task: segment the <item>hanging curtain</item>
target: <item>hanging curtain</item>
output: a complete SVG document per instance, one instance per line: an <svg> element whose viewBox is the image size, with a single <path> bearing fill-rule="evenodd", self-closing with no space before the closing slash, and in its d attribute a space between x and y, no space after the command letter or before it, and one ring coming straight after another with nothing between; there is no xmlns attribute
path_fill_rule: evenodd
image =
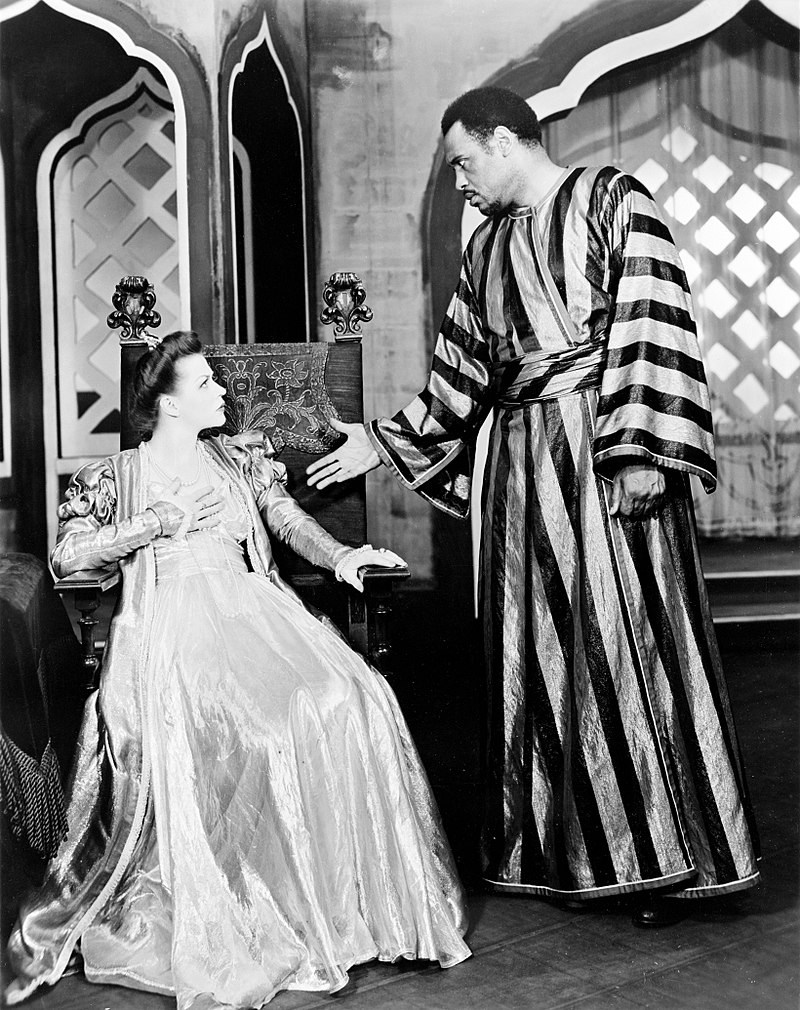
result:
<svg viewBox="0 0 800 1010"><path fill-rule="evenodd" d="M696 503L700 533L717 537L772 536L786 537L800 535L800 140L797 32L773 30L769 39L755 20L739 16L701 41L612 72L590 88L577 108L560 120L546 124L544 142L555 162L566 165L614 164L636 175L655 194L678 245L693 292L703 356L711 390L720 478L718 491L709 497L697 488Z"/></svg>

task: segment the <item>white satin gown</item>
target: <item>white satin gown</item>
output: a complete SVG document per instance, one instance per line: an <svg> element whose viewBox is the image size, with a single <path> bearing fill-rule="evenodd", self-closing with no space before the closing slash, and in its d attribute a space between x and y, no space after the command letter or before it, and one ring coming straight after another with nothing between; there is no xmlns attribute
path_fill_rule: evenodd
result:
<svg viewBox="0 0 800 1010"><path fill-rule="evenodd" d="M107 909L83 934L81 948L87 978L176 995L179 1010L260 1007L284 989L335 991L346 984L348 967L371 960L431 959L448 968L468 957L464 899L427 779L397 702L384 679L304 608L262 576L248 571L240 544L248 533L250 516L225 481L223 522L216 529L156 542L156 601L148 668L154 671L145 723L154 763L151 805L134 858ZM157 502L162 486L150 484L150 501Z"/></svg>

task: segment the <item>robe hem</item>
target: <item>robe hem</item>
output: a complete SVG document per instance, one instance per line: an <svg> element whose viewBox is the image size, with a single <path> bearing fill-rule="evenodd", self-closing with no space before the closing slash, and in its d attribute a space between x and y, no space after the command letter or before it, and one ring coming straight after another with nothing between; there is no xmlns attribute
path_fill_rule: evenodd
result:
<svg viewBox="0 0 800 1010"><path fill-rule="evenodd" d="M639 881L580 889L562 889L544 885L503 882L484 877L484 882L492 890L508 893L516 893L579 900L659 889L696 876L697 871L693 868L662 877Z"/></svg>
<svg viewBox="0 0 800 1010"><path fill-rule="evenodd" d="M427 467L423 473L412 479L404 475L397 465L386 447L382 442L378 432L367 424L365 429L373 447L383 462L391 471L396 478L409 490L416 491L453 462L465 449L466 443L461 441L436 463ZM381 419L377 419L371 423L376 424Z"/></svg>
<svg viewBox="0 0 800 1010"><path fill-rule="evenodd" d="M693 887L687 888L674 894L664 895L670 899L691 900L738 892L758 885L761 876L759 870L746 877L722 884Z"/></svg>
<svg viewBox="0 0 800 1010"><path fill-rule="evenodd" d="M444 503L444 501L436 498L429 494L422 487L415 490L424 500L446 514L451 516L456 519L463 520L469 518L470 512L469 501L464 509L459 510Z"/></svg>
<svg viewBox="0 0 800 1010"><path fill-rule="evenodd" d="M397 480L408 489L412 489L413 481L409 480L401 471L396 464L375 430L373 430L372 425L376 425L379 419L364 425L365 431L374 449L378 455L382 464L386 466Z"/></svg>
<svg viewBox="0 0 800 1010"><path fill-rule="evenodd" d="M632 443L623 443L593 454L593 461L596 472L606 479L611 480L598 469L598 465L605 463L617 456L637 456L652 460L664 468L686 472L699 478L707 494L713 493L717 484L717 477L709 471L694 464L655 453L643 446Z"/></svg>

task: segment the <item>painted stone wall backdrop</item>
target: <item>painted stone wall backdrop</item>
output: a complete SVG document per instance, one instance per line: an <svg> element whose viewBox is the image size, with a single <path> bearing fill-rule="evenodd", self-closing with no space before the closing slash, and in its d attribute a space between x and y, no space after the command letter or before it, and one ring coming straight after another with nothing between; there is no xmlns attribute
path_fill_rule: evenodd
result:
<svg viewBox="0 0 800 1010"><path fill-rule="evenodd" d="M314 137L314 175L317 188L319 276L345 268L361 275L376 320L364 329L366 415L394 413L420 389L427 373L426 328L440 323L429 319L422 274L422 201L439 138L439 119L447 104L465 90L478 86L506 65L534 52L543 40L561 24L595 5L596 0L308 0L309 57ZM370 476L370 536L374 543L389 544L408 560L417 581L431 577L431 507L418 496L404 489L381 468Z"/></svg>

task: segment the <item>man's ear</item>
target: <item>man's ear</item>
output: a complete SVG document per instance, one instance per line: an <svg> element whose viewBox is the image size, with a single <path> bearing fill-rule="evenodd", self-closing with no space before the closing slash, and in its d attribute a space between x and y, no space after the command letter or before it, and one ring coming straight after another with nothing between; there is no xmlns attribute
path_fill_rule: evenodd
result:
<svg viewBox="0 0 800 1010"><path fill-rule="evenodd" d="M507 157L511 152L517 138L515 134L505 126L497 126L493 132L493 137L499 151L503 157Z"/></svg>

